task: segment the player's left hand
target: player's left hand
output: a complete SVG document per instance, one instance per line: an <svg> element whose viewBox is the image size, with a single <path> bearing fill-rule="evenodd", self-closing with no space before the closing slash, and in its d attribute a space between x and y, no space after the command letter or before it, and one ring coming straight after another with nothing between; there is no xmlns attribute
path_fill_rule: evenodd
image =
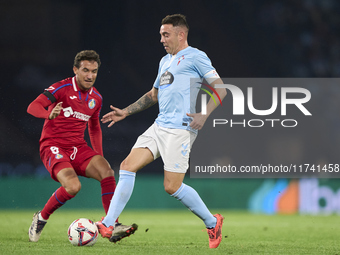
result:
<svg viewBox="0 0 340 255"><path fill-rule="evenodd" d="M192 122L190 123L190 127L192 127L194 129L201 130L204 125L205 122L207 118L207 115L203 115L200 113L193 113L191 114L187 113L186 115L193 118Z"/></svg>

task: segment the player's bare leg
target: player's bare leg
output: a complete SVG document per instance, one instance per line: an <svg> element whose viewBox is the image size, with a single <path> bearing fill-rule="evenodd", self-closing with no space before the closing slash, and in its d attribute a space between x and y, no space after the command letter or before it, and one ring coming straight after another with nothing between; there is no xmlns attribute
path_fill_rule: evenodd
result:
<svg viewBox="0 0 340 255"><path fill-rule="evenodd" d="M74 196L79 192L81 188L81 184L77 175L73 168L65 168L58 172L57 176L56 176L61 185L62 185L68 194Z"/></svg>
<svg viewBox="0 0 340 255"><path fill-rule="evenodd" d="M130 153L124 160L120 165L120 169L127 170L125 171L135 172L135 173L147 165L154 161L154 157L151 151L147 148L133 148Z"/></svg>
<svg viewBox="0 0 340 255"><path fill-rule="evenodd" d="M185 173L179 173L171 172L164 170L164 188L167 193L171 195L173 194L179 189L183 182L185 175Z"/></svg>
<svg viewBox="0 0 340 255"><path fill-rule="evenodd" d="M86 168L86 175L87 177L95 179L99 181L99 182L108 177L113 176L114 176L114 172L105 158L99 155L93 156Z"/></svg>

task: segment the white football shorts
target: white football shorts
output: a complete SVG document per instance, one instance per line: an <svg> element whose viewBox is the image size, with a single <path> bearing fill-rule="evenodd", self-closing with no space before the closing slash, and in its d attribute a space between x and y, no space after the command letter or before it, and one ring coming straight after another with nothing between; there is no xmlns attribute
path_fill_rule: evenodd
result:
<svg viewBox="0 0 340 255"><path fill-rule="evenodd" d="M164 164L164 170L171 172L182 173L186 173L189 166L189 157L192 145L196 138L197 134L187 130L181 129L177 129L165 128L160 126L156 123L152 124L143 134L139 136L133 148L148 148L152 153L155 159L161 156Z"/></svg>

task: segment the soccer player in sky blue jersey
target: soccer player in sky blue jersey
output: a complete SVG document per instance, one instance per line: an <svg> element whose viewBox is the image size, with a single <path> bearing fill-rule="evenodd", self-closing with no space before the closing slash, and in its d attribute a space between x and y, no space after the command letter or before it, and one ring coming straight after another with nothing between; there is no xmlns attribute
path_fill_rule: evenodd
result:
<svg viewBox="0 0 340 255"><path fill-rule="evenodd" d="M190 149L197 135L197 130L202 128L207 118L217 106L211 99L206 106L206 114L195 113L196 100L201 81L205 80L213 87L217 84L223 84L207 55L203 52L188 45L187 38L189 29L185 16L178 14L165 16L160 29L161 42L168 54L161 59L157 77L151 90L134 103L122 110L115 107L110 106L113 111L103 116L102 123L110 122L109 127L128 116L146 109L158 102L159 106L159 114L155 121L137 140L130 153L120 166L120 177L106 217L101 221L97 225L101 234L105 235L112 230L116 218L121 214L131 195L133 190L136 172L160 156L164 163L164 187L166 192L180 201L203 221L209 235L209 248L217 248L222 238L222 232L223 216L219 214L212 215L196 191L191 187L182 183L188 167ZM217 88L216 91L222 99L226 96L226 89ZM115 242L120 238L112 234L110 241Z"/></svg>
<svg viewBox="0 0 340 255"><path fill-rule="evenodd" d="M158 90L159 114L156 120L157 124L163 127L189 130L197 133L197 130L190 127L191 118L185 114L195 112L196 100L199 90L201 78L210 79L218 76L212 65L210 60L205 53L195 48L189 46L179 51L176 55L169 54L163 57L160 62L158 74L153 86Z"/></svg>

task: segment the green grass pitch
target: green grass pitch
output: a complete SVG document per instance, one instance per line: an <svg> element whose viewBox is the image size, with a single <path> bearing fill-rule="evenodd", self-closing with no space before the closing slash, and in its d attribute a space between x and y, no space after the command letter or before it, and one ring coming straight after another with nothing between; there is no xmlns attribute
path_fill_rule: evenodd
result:
<svg viewBox="0 0 340 255"><path fill-rule="evenodd" d="M97 243L92 247L75 247L70 244L67 237L67 229L72 221L82 217L89 218L95 221L100 219L102 215L101 211L93 210L64 210L60 208L50 219L44 230L38 243L28 243L28 230L34 211L22 210L0 210L0 215L2 230L0 234L0 254L94 254L187 254L294 254L340 254L340 216L336 215L324 216L280 215L256 215L245 212L218 210L212 210L213 213L221 213L225 218L222 234L223 238L219 247L215 249L208 249L208 236L200 219L187 210L160 210L156 211L146 210L135 211L131 210L125 210L119 220L125 224L136 223L140 226L133 236L126 238L115 244L100 237Z"/></svg>

